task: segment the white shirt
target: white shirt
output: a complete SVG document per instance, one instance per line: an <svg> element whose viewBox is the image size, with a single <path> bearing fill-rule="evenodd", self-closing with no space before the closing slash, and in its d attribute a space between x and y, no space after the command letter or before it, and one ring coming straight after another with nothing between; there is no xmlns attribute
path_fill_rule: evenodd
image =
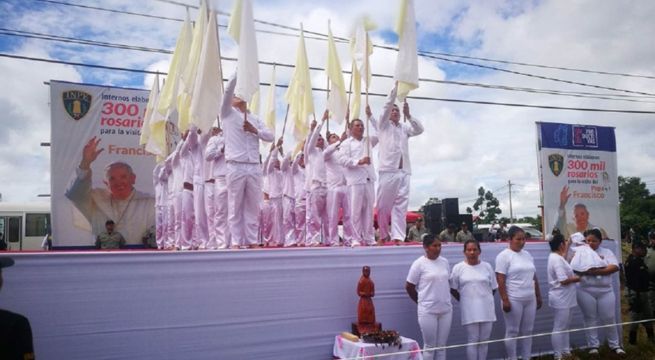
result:
<svg viewBox="0 0 655 360"><path fill-rule="evenodd" d="M450 287L458 291L460 295L461 323L465 325L480 322L491 322L496 321L495 309L493 291L498 287L494 271L489 263L482 261L476 265L470 265L463 261L453 267L450 277Z"/></svg>
<svg viewBox="0 0 655 360"><path fill-rule="evenodd" d="M345 170L343 166L338 163L337 158L337 154L339 143L340 142L336 142L330 145L324 150L323 155L325 163L326 175L327 184L328 188L333 189L339 186L345 185L346 183L344 175Z"/></svg>
<svg viewBox="0 0 655 360"><path fill-rule="evenodd" d="M279 148L275 147L269 154L268 160L264 172L268 179L268 193L270 198L281 198L283 195L284 177L281 169L275 169L275 163L278 162L278 154Z"/></svg>
<svg viewBox="0 0 655 360"><path fill-rule="evenodd" d="M294 198L299 201L305 198L305 192L306 194L305 185L305 169L299 165L299 159L300 153L293 162L292 168L293 182L294 194Z"/></svg>
<svg viewBox="0 0 655 360"><path fill-rule="evenodd" d="M418 295L418 315L431 314L442 314L452 310L449 280L449 264L447 259L440 256L434 260L430 260L425 256L421 256L412 263L406 281L415 285Z"/></svg>
<svg viewBox="0 0 655 360"><path fill-rule="evenodd" d="M244 119L244 114L233 108L231 103L234 96L234 89L236 85L236 74L230 80L225 90L220 116L222 120L225 139L225 155L226 161L255 164L260 164L259 151L259 139L269 142L274 141L274 136L270 131L257 116L251 113L247 113L247 119L257 130L259 134L254 134L243 129Z"/></svg>
<svg viewBox="0 0 655 360"><path fill-rule="evenodd" d="M561 282L575 275L574 274L573 270L565 258L555 252L551 252L548 258L547 269L548 280L549 284L548 301L550 308L565 309L574 307L577 305L576 298L576 285L572 283L567 285L561 285Z"/></svg>
<svg viewBox="0 0 655 360"><path fill-rule="evenodd" d="M205 150L205 160L211 163L208 169L210 174L210 179L213 178L224 177L227 173L227 166L225 160L224 153L224 149L225 143L224 138L222 134L220 134L211 137L208 142L207 146Z"/></svg>
<svg viewBox="0 0 655 360"><path fill-rule="evenodd" d="M507 293L510 298L518 300L528 300L535 297L534 278L536 271L533 258L527 251L523 250L516 252L508 248L498 254L495 261L495 272L506 275L506 281L505 281Z"/></svg>
<svg viewBox="0 0 655 360"><path fill-rule="evenodd" d="M604 276L588 276L586 275L581 277L580 285L580 289L592 289L596 291L603 290L608 291L612 291L612 277L614 274L610 275ZM618 260L612 251L606 248L599 247L596 252L601 258L605 264L604 266L612 265L619 266Z"/></svg>
<svg viewBox="0 0 655 360"><path fill-rule="evenodd" d="M311 134L305 146L304 155L305 153L305 161L308 165L306 168L306 172L307 180L310 184L309 188L312 189L321 186L326 186L326 168L323 154L323 150L316 146L323 123L322 121L314 130Z"/></svg>
<svg viewBox="0 0 655 360"><path fill-rule="evenodd" d="M367 150L367 144L366 137L362 137L362 139L358 140L353 137L350 137L342 142L339 148L337 157L339 164L345 167L345 177L347 185L373 183L376 179L375 173L372 164L364 165L358 165L359 161L366 156ZM371 136L371 148L377 144L377 138Z"/></svg>
<svg viewBox="0 0 655 360"><path fill-rule="evenodd" d="M294 177L291 164L290 155L287 155L282 162L281 167L284 179L283 188L283 193L285 197L295 198Z"/></svg>
<svg viewBox="0 0 655 360"><path fill-rule="evenodd" d="M396 125L390 119L391 111L393 107L396 97L397 88L394 86L387 98L383 113L378 123L373 116L369 119L377 129L379 141L379 157L378 168L379 172L393 172L402 171L411 175L411 169L408 146L408 138L423 133L424 129L421 123L415 118L410 116L407 123L398 122Z"/></svg>

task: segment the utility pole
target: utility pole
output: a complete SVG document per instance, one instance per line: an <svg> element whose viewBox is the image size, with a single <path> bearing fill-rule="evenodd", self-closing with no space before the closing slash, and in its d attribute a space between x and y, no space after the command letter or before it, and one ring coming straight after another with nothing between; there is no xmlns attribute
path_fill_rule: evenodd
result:
<svg viewBox="0 0 655 360"><path fill-rule="evenodd" d="M509 196L510 217L510 223L514 223L513 218L512 199L512 185L511 180L508 180Z"/></svg>

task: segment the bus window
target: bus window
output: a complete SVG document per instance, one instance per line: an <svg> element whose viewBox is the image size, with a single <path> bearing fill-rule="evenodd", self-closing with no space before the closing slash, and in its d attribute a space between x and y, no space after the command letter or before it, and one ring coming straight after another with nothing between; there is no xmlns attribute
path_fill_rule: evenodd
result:
<svg viewBox="0 0 655 360"><path fill-rule="evenodd" d="M8 217L7 230L6 235L5 233L5 238L8 243L15 243L20 242L21 228L21 217Z"/></svg>
<svg viewBox="0 0 655 360"><path fill-rule="evenodd" d="M26 213L26 226L25 235L26 237L37 236L41 237L46 235L48 227L50 214L42 214Z"/></svg>

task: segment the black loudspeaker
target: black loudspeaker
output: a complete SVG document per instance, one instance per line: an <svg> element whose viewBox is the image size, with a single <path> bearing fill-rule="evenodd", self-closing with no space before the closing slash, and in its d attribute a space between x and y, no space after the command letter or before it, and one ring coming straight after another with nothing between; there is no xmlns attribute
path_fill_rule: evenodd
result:
<svg viewBox="0 0 655 360"><path fill-rule="evenodd" d="M447 198L442 200L442 217L444 218L448 218L453 216L457 216L459 213L459 209L458 198Z"/></svg>
<svg viewBox="0 0 655 360"><path fill-rule="evenodd" d="M466 223L468 227L468 230L472 232L473 230L473 224L472 215L470 214L462 214L458 215L458 227L462 227L461 226L462 223Z"/></svg>
<svg viewBox="0 0 655 360"><path fill-rule="evenodd" d="M437 202L436 204L432 204L425 207L424 210L425 225L428 230L433 234L438 235L441 231L443 227L442 222L442 204Z"/></svg>
<svg viewBox="0 0 655 360"><path fill-rule="evenodd" d="M453 215L447 216L443 218L443 227L445 228L450 224L454 224L456 231L459 231L461 223L460 216L459 214L455 214Z"/></svg>

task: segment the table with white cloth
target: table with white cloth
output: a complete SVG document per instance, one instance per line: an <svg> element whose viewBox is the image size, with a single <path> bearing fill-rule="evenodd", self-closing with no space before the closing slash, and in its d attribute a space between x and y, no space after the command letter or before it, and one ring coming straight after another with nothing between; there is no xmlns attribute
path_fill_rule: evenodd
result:
<svg viewBox="0 0 655 360"><path fill-rule="evenodd" d="M368 343L360 341L354 342L342 337L341 335L336 335L333 351L333 355L335 359L374 359L375 355L399 353L397 354L383 357L384 360L421 360L423 359L420 347L416 341L410 338L401 336L401 347L393 345Z"/></svg>

